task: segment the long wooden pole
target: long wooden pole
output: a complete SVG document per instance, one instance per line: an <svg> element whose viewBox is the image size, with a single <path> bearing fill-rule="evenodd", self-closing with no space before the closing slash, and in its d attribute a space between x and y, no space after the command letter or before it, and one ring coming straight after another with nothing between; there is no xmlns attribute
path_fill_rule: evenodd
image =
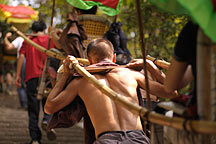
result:
<svg viewBox="0 0 216 144"><path fill-rule="evenodd" d="M63 60L67 57L66 56L61 54L62 53L53 52L55 51L48 50L41 46L37 44L32 41L21 32L19 30L18 31L16 27L12 26L11 29L17 33L17 34L25 39L25 41L32 45L38 50L48 55L49 56L53 57L57 59ZM162 60L155 60L155 58L148 55L147 54L146 59L152 60L150 61L154 61L155 64L160 67L166 69L169 67L170 63L167 62ZM89 65L89 63L87 59L81 58L77 58L77 60L81 63L85 65Z"/></svg>
<svg viewBox="0 0 216 144"><path fill-rule="evenodd" d="M51 50L48 50L41 46L36 43L35 43L27 37L15 27L13 26L11 26L11 30L12 30L18 34L19 36L23 37L25 41L32 45L33 47L49 56L53 57L60 60L64 60L66 57L67 56L63 55L60 53L55 52ZM79 58L76 59L81 63L85 65L89 65L89 63L87 59Z"/></svg>
<svg viewBox="0 0 216 144"><path fill-rule="evenodd" d="M212 71L211 67L213 66L212 63L211 58L213 54L212 51L212 42L205 34L201 28L200 28L198 32L197 45L197 57L196 61L197 75L197 105L199 118L203 120L214 120L214 109L212 106L215 104L213 95L212 94L212 89L214 89L212 81L214 78L212 74L211 76ZM202 136L202 139L207 143L205 144L210 144L211 138L210 136Z"/></svg>
<svg viewBox="0 0 216 144"><path fill-rule="evenodd" d="M144 41L143 30L142 23L142 19L140 7L140 0L136 0L136 6L137 10L138 22L139 26L140 40L141 47L143 58L143 65L145 76L146 90L147 106L148 110L151 110L151 103L149 89L149 85L148 76L146 62L146 54Z"/></svg>
<svg viewBox="0 0 216 144"><path fill-rule="evenodd" d="M171 117L167 117L163 115L148 111L147 109L140 106L129 101L123 96L117 93L99 81L92 75L77 63L73 63L72 66L78 73L84 77L91 83L114 101L126 108L133 113L142 116L140 117L146 120L147 119L153 123L165 126L169 126L175 128L175 129L184 130L186 129L187 131L200 133L207 134L216 134L216 122L208 121L200 120L202 121L196 120L188 120L181 118L176 117L172 118Z"/></svg>
<svg viewBox="0 0 216 144"><path fill-rule="evenodd" d="M26 42L27 42L32 45L38 50L48 55L49 56L53 57L57 59L63 60L67 57L66 56L61 54L62 53L53 52L55 51L48 50L41 46L35 43L27 37L15 27L13 26L11 26L11 29L15 32L20 36L24 38ZM152 60L150 61L154 61L155 64L160 67L164 69L167 69L169 67L170 63L163 60L154 60L157 58L152 57L148 55L147 54L146 59ZM85 65L89 65L89 63L87 59L81 58L77 58L77 60L81 63Z"/></svg>
<svg viewBox="0 0 216 144"><path fill-rule="evenodd" d="M49 55L48 57L47 55L45 62L45 63L42 74L40 78L39 86L38 89L37 94L37 98L38 100L42 100L44 95L44 90L46 86L47 73L47 69L50 63ZM52 28L53 24L53 21L55 10L54 11L55 7L55 0L53 0L52 10L51 21L50 25ZM51 37L49 37L48 44L48 50L50 49L51 39Z"/></svg>
<svg viewBox="0 0 216 144"><path fill-rule="evenodd" d="M168 69L168 68L170 65L170 63L163 60L160 60L150 56L151 55L147 55L146 58L147 59L152 61L158 66L164 69Z"/></svg>

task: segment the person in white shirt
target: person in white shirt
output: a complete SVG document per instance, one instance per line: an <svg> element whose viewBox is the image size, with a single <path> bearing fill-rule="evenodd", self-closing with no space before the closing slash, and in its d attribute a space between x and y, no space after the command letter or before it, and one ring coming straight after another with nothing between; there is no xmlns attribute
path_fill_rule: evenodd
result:
<svg viewBox="0 0 216 144"><path fill-rule="evenodd" d="M18 87L17 90L19 96L19 100L20 102L21 108L26 109L27 109L27 100L26 89L24 80L25 78L25 59L24 62L22 66L21 73L21 79L22 77L21 83L21 87ZM22 44L24 40L22 37L18 37L14 40L11 42L10 43L9 39L12 35L11 31L10 33L9 31L5 36L4 41L5 49L8 51L15 49L17 49L17 58L19 57L19 53L20 49L22 46Z"/></svg>

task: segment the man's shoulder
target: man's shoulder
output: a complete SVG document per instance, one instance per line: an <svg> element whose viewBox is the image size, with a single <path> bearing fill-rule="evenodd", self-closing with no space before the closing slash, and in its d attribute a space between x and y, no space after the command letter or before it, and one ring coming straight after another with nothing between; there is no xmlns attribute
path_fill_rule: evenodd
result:
<svg viewBox="0 0 216 144"><path fill-rule="evenodd" d="M125 72L126 73L135 72L135 70L129 68L123 67L117 67L113 69L112 68L111 72Z"/></svg>
<svg viewBox="0 0 216 144"><path fill-rule="evenodd" d="M130 78L134 77L134 76L137 72L137 71L127 68L114 68L116 69L112 69L107 75L106 74L107 78L114 77L116 77L123 78L121 77Z"/></svg>

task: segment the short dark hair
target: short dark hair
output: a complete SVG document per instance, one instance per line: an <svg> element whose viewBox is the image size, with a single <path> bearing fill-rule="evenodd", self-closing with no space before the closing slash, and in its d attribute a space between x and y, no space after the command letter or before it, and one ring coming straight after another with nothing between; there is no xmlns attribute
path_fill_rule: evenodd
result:
<svg viewBox="0 0 216 144"><path fill-rule="evenodd" d="M103 38L95 38L97 39L93 39L89 44L87 48L87 56L89 57L93 57L98 62L106 58L112 59L113 58L114 50L112 43L110 41Z"/></svg>
<svg viewBox="0 0 216 144"><path fill-rule="evenodd" d="M44 31L47 27L44 21L42 20L37 21L33 22L32 27L31 26L32 31L36 32L40 32L39 31L41 32Z"/></svg>

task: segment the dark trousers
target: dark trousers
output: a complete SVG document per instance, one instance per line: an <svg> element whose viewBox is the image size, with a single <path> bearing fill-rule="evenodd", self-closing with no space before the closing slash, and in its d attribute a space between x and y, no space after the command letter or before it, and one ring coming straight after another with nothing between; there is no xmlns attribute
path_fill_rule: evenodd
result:
<svg viewBox="0 0 216 144"><path fill-rule="evenodd" d="M139 130L132 130L130 131L112 131L104 132L98 135L98 137L94 143L95 144L150 144L150 140L149 139L145 134L143 131Z"/></svg>
<svg viewBox="0 0 216 144"><path fill-rule="evenodd" d="M40 106L40 101L36 99L37 92L37 88L39 84L39 78L33 78L28 81L27 82L27 89L28 107L29 125L29 129L30 135L32 139L32 140L36 140L40 141L41 139L41 133L40 129L38 125L39 120ZM50 119L50 115L44 113L44 116L43 121L48 121ZM42 101L42 107L43 109L46 101L45 97Z"/></svg>

